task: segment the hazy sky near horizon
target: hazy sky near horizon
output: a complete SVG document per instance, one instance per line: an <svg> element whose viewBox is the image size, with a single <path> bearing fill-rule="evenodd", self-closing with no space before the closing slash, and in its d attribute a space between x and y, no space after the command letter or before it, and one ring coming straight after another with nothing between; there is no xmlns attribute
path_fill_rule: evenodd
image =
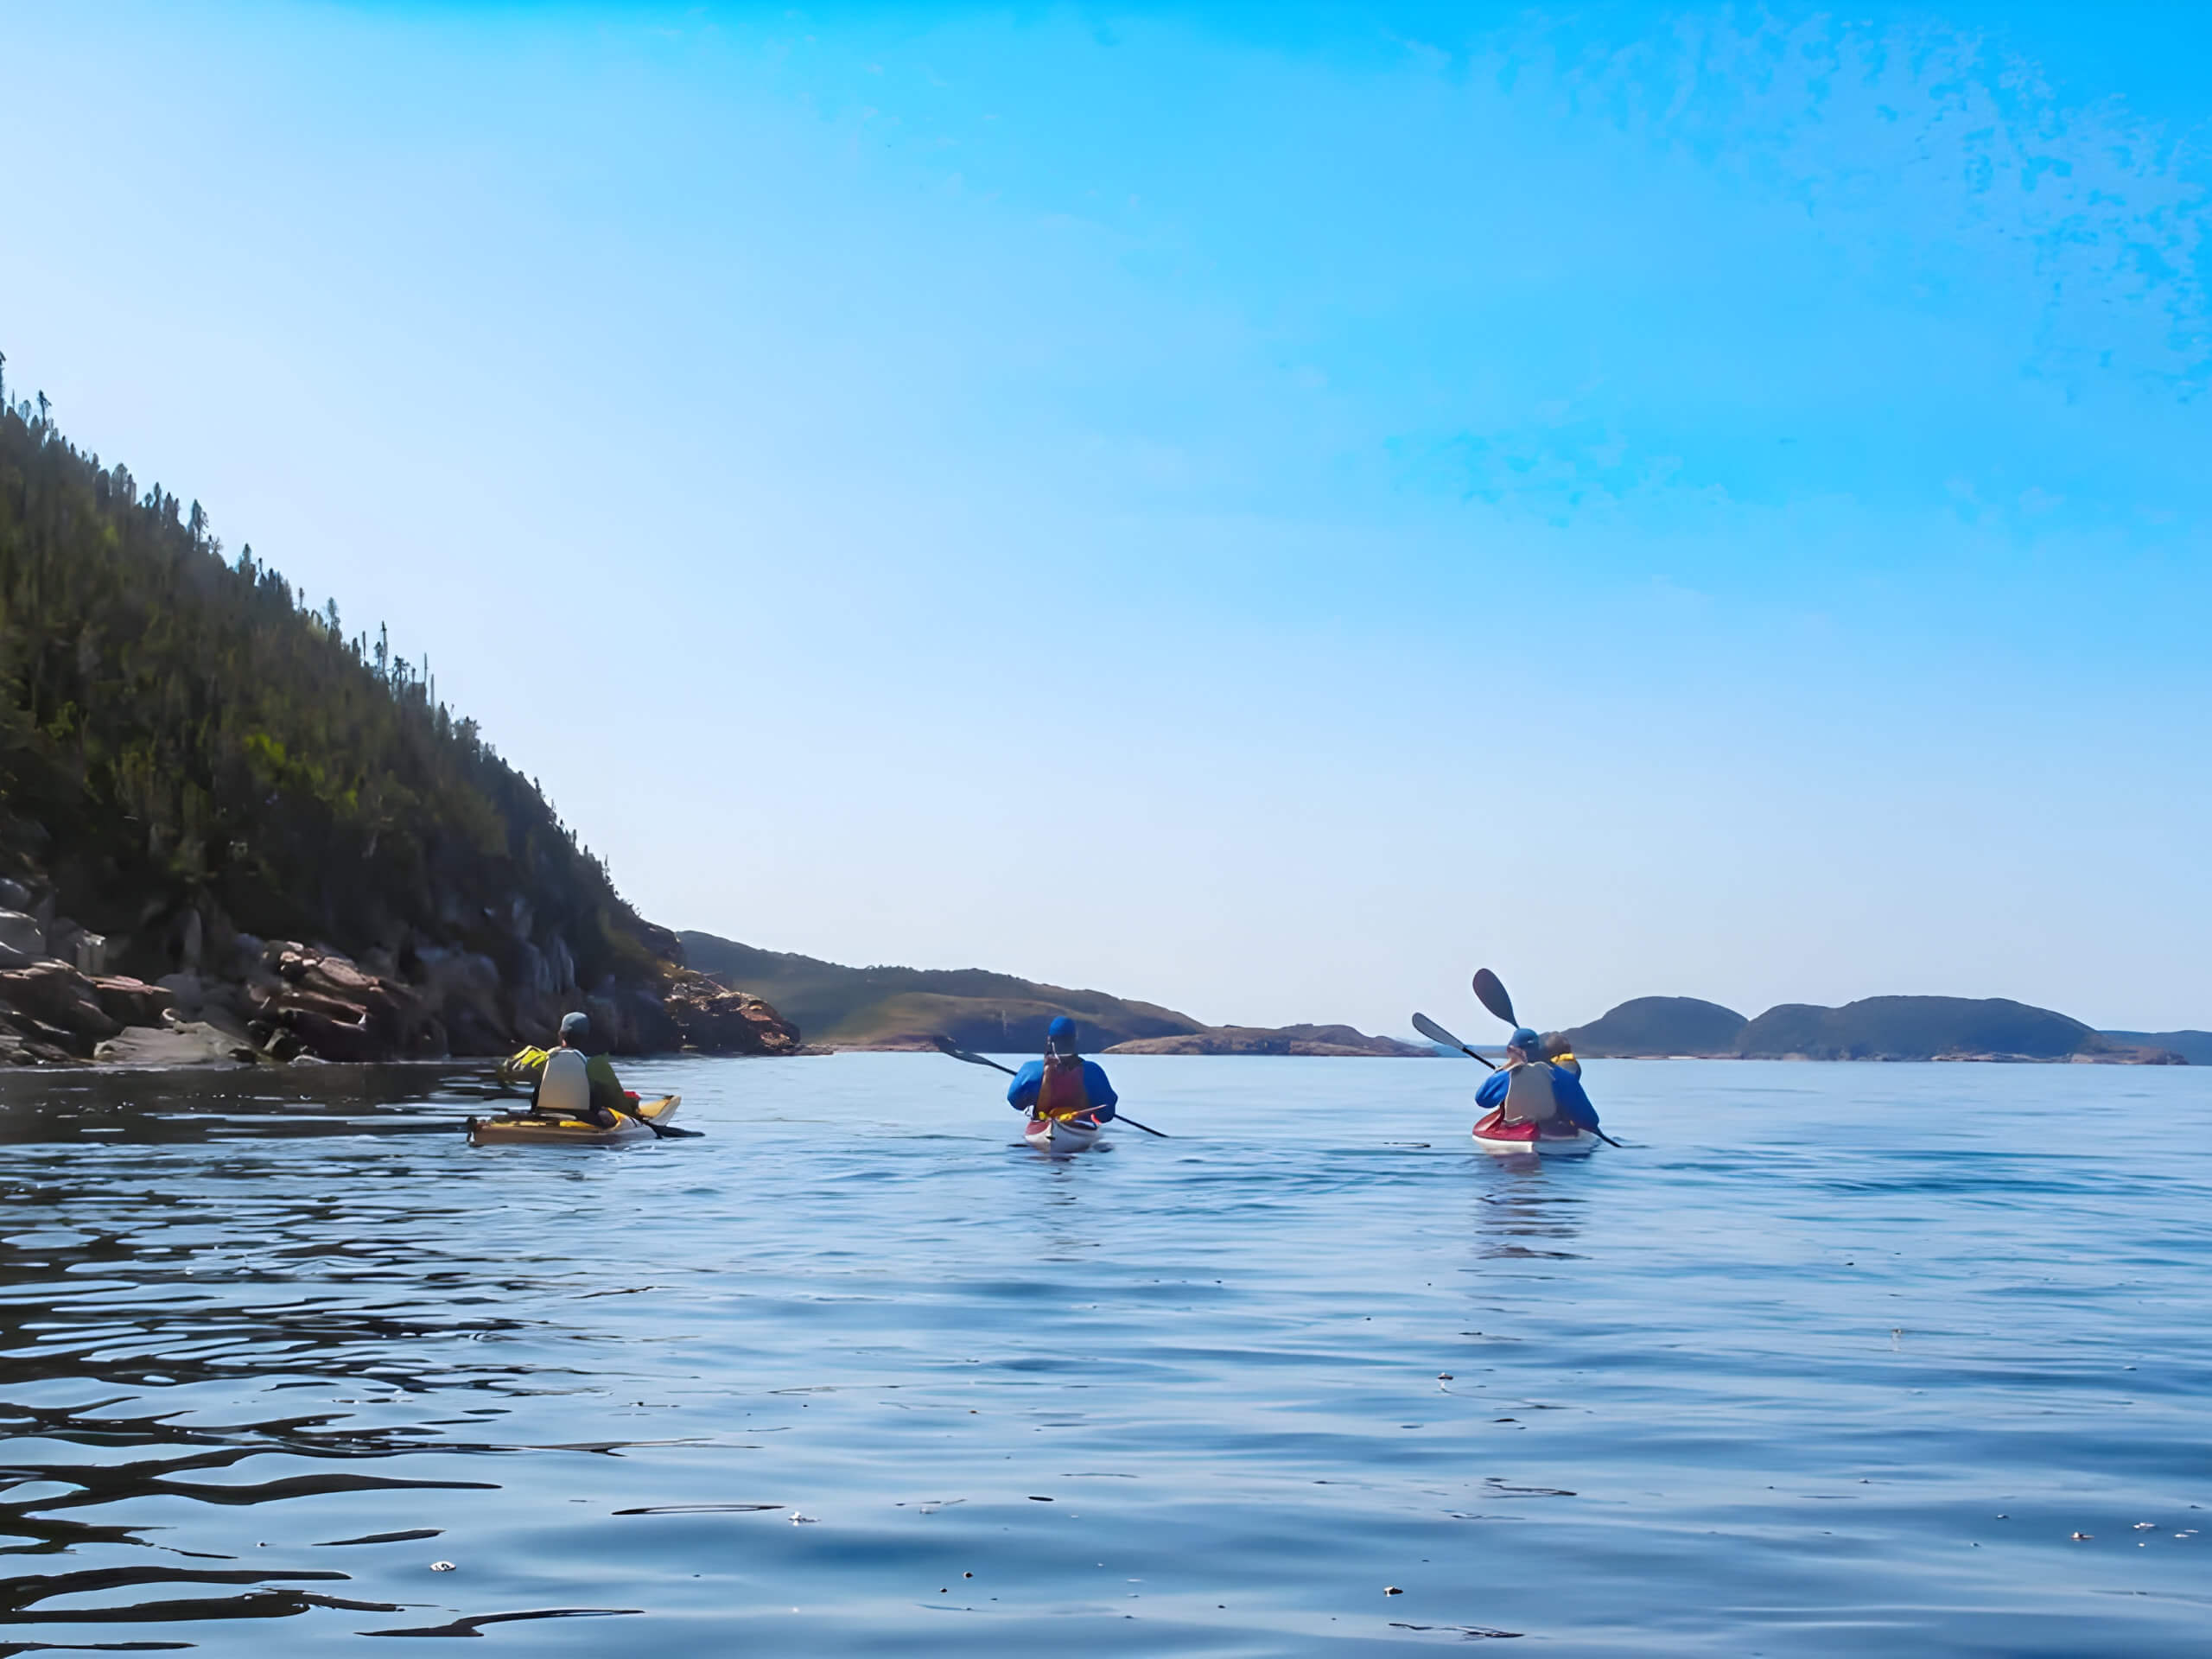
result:
<svg viewBox="0 0 2212 1659"><path fill-rule="evenodd" d="M652 918L845 962L988 966L1253 1023L1341 1019L1401 1033L1413 1007L1487 1038L1466 976L1496 967L1533 1020L1566 1025L1639 994L1700 995L1745 1010L1898 991L2019 997L2108 1026L2212 1026L2212 790L2207 781L2212 351L2205 18L2184 7L1693 7L842 8L0 4L0 343L10 397L44 389L73 440L191 500L357 628L378 623L552 799Z"/></svg>

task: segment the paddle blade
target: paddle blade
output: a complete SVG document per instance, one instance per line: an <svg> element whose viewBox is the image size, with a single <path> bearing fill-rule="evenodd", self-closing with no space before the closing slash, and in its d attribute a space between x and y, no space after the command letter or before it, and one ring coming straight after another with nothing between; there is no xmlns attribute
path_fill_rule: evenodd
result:
<svg viewBox="0 0 2212 1659"><path fill-rule="evenodd" d="M1432 1042L1455 1049L1463 1049L1466 1046L1457 1038L1423 1014L1414 1013L1411 1023L1417 1033Z"/></svg>
<svg viewBox="0 0 2212 1659"><path fill-rule="evenodd" d="M1519 1026L1510 995L1496 975L1487 968L1478 970L1473 976L1472 985L1475 995L1487 1010L1510 1027Z"/></svg>
<svg viewBox="0 0 2212 1659"><path fill-rule="evenodd" d="M1460 1041L1450 1033L1424 1014L1417 1013L1412 1017L1412 1024L1418 1033L1433 1042L1450 1047L1467 1055L1493 1071L1497 1069L1492 1062Z"/></svg>

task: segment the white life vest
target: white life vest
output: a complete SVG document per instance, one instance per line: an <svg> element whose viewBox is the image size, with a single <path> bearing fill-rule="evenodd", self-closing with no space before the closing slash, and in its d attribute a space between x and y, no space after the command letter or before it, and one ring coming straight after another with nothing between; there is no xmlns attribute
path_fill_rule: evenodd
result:
<svg viewBox="0 0 2212 1659"><path fill-rule="evenodd" d="M1505 1120L1510 1122L1548 1122L1559 1114L1550 1065L1539 1062L1520 1064L1509 1068L1509 1081L1505 1101Z"/></svg>
<svg viewBox="0 0 2212 1659"><path fill-rule="evenodd" d="M590 1084L586 1058L575 1050L563 1047L554 1050L548 1057L537 1095L536 1109L542 1113L573 1119L587 1119L590 1101Z"/></svg>

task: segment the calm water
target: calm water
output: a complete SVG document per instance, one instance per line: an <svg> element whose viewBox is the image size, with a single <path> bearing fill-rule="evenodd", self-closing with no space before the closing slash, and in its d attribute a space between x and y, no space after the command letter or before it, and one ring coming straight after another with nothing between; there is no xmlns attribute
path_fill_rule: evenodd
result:
<svg viewBox="0 0 2212 1659"><path fill-rule="evenodd" d="M6 1573L0 1653L99 1645L270 1655L378 1637L482 1637L517 1653L1332 1654L1525 1637L1528 1651L1653 1653L2212 1653L2212 1070L1595 1063L1591 1088L1630 1149L1536 1170L1501 1166L1467 1149L1474 1066L1455 1062L1144 1058L1113 1065L1130 1108L1174 1140L1119 1132L1096 1153L1055 1162L1020 1148L991 1076L933 1056L636 1065L626 1080L681 1093L702 1139L611 1152L465 1147L458 1126L481 1096L459 1072L2 1079Z"/></svg>

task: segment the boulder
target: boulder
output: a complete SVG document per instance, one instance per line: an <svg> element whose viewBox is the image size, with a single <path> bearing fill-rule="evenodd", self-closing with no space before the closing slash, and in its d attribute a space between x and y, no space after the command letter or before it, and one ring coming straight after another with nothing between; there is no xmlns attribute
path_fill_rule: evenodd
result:
<svg viewBox="0 0 2212 1659"><path fill-rule="evenodd" d="M283 1057L296 1050L323 1059L365 1062L404 1058L438 1058L448 1052L448 1027L424 991L365 969L345 956L324 947L279 941L262 946L261 960L268 968L251 975L244 990L245 1007L253 1015L253 1033L271 1052ZM482 958L461 957L459 966L442 962L448 972L474 983L480 983ZM492 968L489 988L497 994L497 971Z"/></svg>
<svg viewBox="0 0 2212 1659"><path fill-rule="evenodd" d="M304 1052L324 1060L368 1062L392 1058L391 1047L371 1033L365 1020L358 1023L341 1020L307 1008L286 1008L282 1016L283 1027L303 1046Z"/></svg>
<svg viewBox="0 0 2212 1659"><path fill-rule="evenodd" d="M162 1025L164 1014L178 1001L166 986L150 984L128 976L95 977L89 982L99 1004L111 1017L124 1027L155 1027Z"/></svg>
<svg viewBox="0 0 2212 1659"><path fill-rule="evenodd" d="M11 1019L0 1016L0 1065L22 1065L45 1064L70 1064L84 1057L76 1051L81 1040L24 1017Z"/></svg>
<svg viewBox="0 0 2212 1659"><path fill-rule="evenodd" d="M57 962L42 962L22 968L0 970L0 1003L66 1032L97 1039L114 1036L123 1028L122 1022L113 1018L102 1006L92 982L70 967Z"/></svg>
<svg viewBox="0 0 2212 1659"><path fill-rule="evenodd" d="M251 1062L258 1057L251 1042L207 1023L190 1022L165 1030L135 1027L97 1045L93 1059L106 1064L148 1068Z"/></svg>
<svg viewBox="0 0 2212 1659"><path fill-rule="evenodd" d="M683 1049L710 1054L782 1054L794 1052L800 1045L800 1031L761 998L724 987L702 975L685 971L678 974L660 1001L674 1026Z"/></svg>
<svg viewBox="0 0 2212 1659"><path fill-rule="evenodd" d="M306 995L317 997L328 1003L367 1009L386 1015L397 1014L407 999L402 991L361 969L345 956L315 948L294 946L283 952L276 966L278 976Z"/></svg>

